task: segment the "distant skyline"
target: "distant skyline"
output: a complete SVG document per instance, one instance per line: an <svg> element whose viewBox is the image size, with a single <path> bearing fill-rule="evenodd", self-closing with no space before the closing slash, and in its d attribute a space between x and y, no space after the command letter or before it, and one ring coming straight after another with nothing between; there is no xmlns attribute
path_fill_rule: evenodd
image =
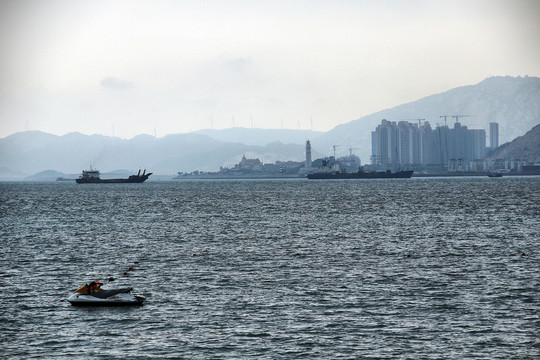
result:
<svg viewBox="0 0 540 360"><path fill-rule="evenodd" d="M293 1L78 1L56 0L49 1L3 0L0 8L0 138L28 129L60 135L75 132L131 138L137 134L164 135L213 128L247 127L328 130L366 115L461 86L475 84L490 76L540 76L540 2L519 0L439 1Z"/></svg>

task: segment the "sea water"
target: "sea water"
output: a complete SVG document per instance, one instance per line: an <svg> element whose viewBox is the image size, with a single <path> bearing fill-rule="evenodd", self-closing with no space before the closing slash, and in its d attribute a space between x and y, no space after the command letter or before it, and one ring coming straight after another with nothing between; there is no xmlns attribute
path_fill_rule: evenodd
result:
<svg viewBox="0 0 540 360"><path fill-rule="evenodd" d="M310 181L306 180L236 181L148 181L142 184L0 183L0 286L0 358L217 359L235 358L280 359L536 359L540 358L540 178L534 177ZM142 307L114 308L78 308L65 301L76 288L93 280L101 280L106 288L130 286L147 299Z"/></svg>

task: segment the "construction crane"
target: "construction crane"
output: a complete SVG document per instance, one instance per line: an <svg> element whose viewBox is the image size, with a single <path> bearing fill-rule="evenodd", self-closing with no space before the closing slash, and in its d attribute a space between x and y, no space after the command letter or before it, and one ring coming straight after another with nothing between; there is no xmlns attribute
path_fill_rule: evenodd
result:
<svg viewBox="0 0 540 360"><path fill-rule="evenodd" d="M469 115L452 115L452 116L455 120L456 124L458 122L460 117L472 117Z"/></svg>
<svg viewBox="0 0 540 360"><path fill-rule="evenodd" d="M352 150L356 150L358 148L352 148L352 147L348 149L350 153L350 156L352 156Z"/></svg>
<svg viewBox="0 0 540 360"><path fill-rule="evenodd" d="M451 115L441 115L440 118L444 118L445 126L447 125L447 117L451 117Z"/></svg>

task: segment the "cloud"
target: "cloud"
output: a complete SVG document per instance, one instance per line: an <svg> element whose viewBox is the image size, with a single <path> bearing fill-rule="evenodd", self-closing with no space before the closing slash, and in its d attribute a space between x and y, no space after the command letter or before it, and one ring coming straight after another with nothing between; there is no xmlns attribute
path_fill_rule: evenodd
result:
<svg viewBox="0 0 540 360"><path fill-rule="evenodd" d="M101 86L105 88L114 89L128 89L134 87L133 83L129 81L123 80L118 79L114 77L105 77L101 82Z"/></svg>

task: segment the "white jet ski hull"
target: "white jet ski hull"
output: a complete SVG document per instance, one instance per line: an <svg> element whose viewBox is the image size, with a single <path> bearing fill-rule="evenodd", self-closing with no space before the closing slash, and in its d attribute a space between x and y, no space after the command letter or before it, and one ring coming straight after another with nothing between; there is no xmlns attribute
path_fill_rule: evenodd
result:
<svg viewBox="0 0 540 360"><path fill-rule="evenodd" d="M122 293L106 298L100 298L90 295L77 293L73 293L68 299L71 304L75 306L120 306L143 305L144 297L131 294L132 293Z"/></svg>

